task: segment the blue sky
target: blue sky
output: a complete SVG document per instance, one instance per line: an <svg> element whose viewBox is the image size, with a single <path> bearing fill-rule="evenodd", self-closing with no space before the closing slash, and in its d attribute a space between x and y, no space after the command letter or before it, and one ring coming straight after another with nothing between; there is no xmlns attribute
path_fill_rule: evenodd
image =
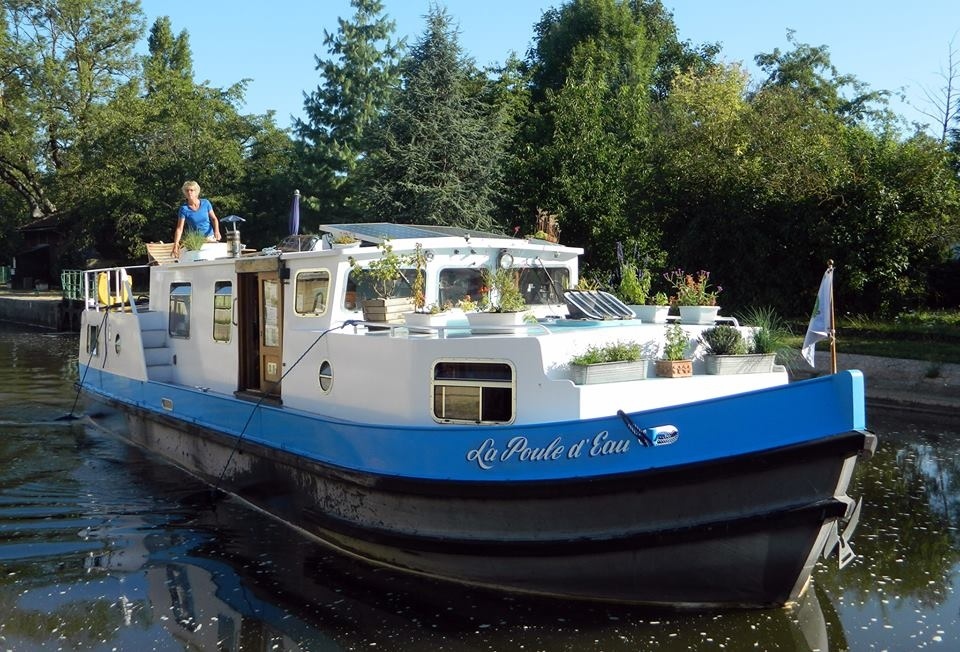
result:
<svg viewBox="0 0 960 652"><path fill-rule="evenodd" d="M960 59L960 0L799 0L665 0L664 4L673 12L680 38L694 43L720 42L723 60L744 62L757 80L752 56L778 48L787 49L786 31L793 28L797 42L828 46L833 63L842 74L852 74L873 88L905 93L907 101L891 98L892 109L910 120L930 122L920 111L934 111L923 90L936 94L943 85L951 39ZM140 0L150 26L159 15L170 16L175 33L185 29L189 33L196 79L221 87L249 78L244 112L257 113L275 110L278 125L287 127L292 115L301 116L304 92L318 85L314 56L328 57L323 44L323 31L337 31L337 18L354 14L348 0L275 0L263 3L247 3L234 0ZM533 27L546 9L562 4L543 0L447 0L442 3L459 24L461 46L480 65L501 63L511 50L523 56L533 39ZM383 0L388 14L397 22L397 36L406 36L411 44L423 33L428 0Z"/></svg>

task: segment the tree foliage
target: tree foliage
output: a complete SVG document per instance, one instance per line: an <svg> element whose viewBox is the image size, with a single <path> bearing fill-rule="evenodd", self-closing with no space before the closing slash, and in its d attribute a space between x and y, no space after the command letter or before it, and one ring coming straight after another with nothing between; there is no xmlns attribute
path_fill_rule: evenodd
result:
<svg viewBox="0 0 960 652"><path fill-rule="evenodd" d="M128 0L4 0L0 17L4 33L0 76L4 99L0 108L5 128L0 144L0 178L20 196L36 218L57 211L55 189L50 184L57 173L69 175L77 171L79 160L73 153L90 138L97 106L113 98L123 78L134 70L133 48L142 26L138 3Z"/></svg>
<svg viewBox="0 0 960 652"><path fill-rule="evenodd" d="M339 29L335 35L324 31L324 44L331 55L328 59L315 58L322 81L304 100L306 120L296 119L295 130L302 143L302 157L305 168L304 181L309 189L305 197L315 210L321 210L334 221L353 221L358 219L355 203L356 192L354 170L366 151L366 137L369 129L389 102L399 77L398 60L405 45L404 40L391 41L395 23L383 14L383 3L378 0L350 0L355 12L352 20L338 19Z"/></svg>
<svg viewBox="0 0 960 652"><path fill-rule="evenodd" d="M485 230L493 229L494 200L498 190L502 151L502 133L499 113L483 100L483 85L476 81L477 73L471 60L463 56L450 16L444 9L433 8L427 17L427 30L401 64L402 84L394 100L386 109L372 136L370 153L363 163L361 173L364 202L372 216L379 220L452 225Z"/></svg>

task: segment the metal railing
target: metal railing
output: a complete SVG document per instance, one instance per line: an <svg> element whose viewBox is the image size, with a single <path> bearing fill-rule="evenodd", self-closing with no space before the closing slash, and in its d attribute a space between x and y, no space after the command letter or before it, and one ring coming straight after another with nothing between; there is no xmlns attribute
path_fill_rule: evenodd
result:
<svg viewBox="0 0 960 652"><path fill-rule="evenodd" d="M61 271L60 279L63 298L73 300L79 300L84 298L83 285L83 270L71 269L66 269Z"/></svg>

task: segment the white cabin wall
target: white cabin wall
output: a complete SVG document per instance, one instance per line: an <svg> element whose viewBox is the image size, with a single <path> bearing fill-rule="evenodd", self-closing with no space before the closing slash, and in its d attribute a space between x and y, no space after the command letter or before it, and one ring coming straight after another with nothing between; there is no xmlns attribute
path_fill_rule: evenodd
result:
<svg viewBox="0 0 960 652"><path fill-rule="evenodd" d="M172 283L191 283L190 334L186 339L167 335L167 343L173 355L172 382L190 386L203 387L220 393L231 394L237 389L238 367L238 343L235 311L231 325L229 342L214 341L213 333L214 286L217 281L228 281L232 283L233 295L236 299L237 287L234 259L219 259L212 261L161 266L156 268L150 300L150 309L164 314L164 327L168 329L169 290Z"/></svg>

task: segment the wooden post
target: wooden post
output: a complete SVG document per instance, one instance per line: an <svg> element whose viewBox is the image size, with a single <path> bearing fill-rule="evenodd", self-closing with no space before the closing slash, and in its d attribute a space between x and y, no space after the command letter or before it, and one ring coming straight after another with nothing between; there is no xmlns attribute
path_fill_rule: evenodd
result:
<svg viewBox="0 0 960 652"><path fill-rule="evenodd" d="M831 272L830 295L830 320L829 325L831 364L831 374L837 374L837 360L836 341L835 320L833 279L833 275ZM828 270L832 272L834 264L831 258L828 262Z"/></svg>

